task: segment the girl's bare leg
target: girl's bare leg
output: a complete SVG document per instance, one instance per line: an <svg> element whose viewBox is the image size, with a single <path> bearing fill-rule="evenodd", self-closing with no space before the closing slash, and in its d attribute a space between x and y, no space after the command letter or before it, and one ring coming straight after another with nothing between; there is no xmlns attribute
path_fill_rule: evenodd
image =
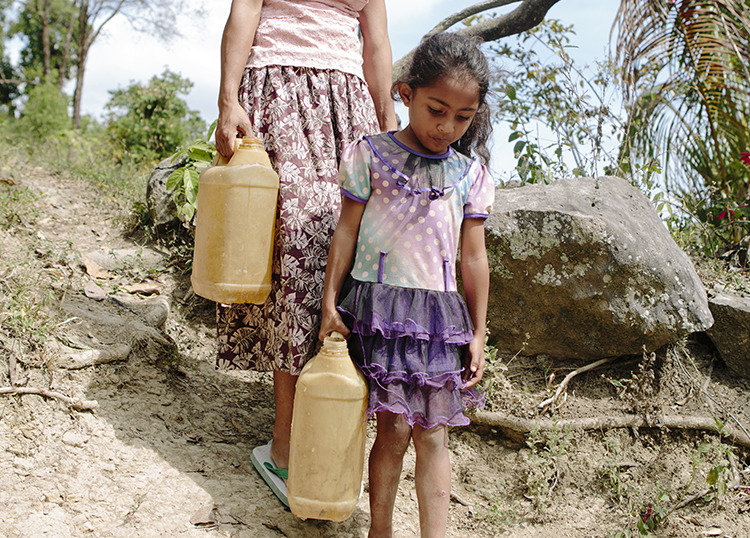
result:
<svg viewBox="0 0 750 538"><path fill-rule="evenodd" d="M393 538L393 511L403 462L403 458L408 447L411 435L411 429L404 419L402 415L385 412L376 413L377 429L377 436L369 457L369 491L371 518L371 524L369 538Z"/></svg>
<svg viewBox="0 0 750 538"><path fill-rule="evenodd" d="M421 538L445 538L450 498L450 491L451 475L448 430L446 426L436 426L427 430L415 424L412 434L416 453L415 483L419 508Z"/></svg>
<svg viewBox="0 0 750 538"><path fill-rule="evenodd" d="M273 371L273 379L275 403L275 419L273 433L273 440L271 450L271 455L278 468L288 469L291 427L292 416L296 384L298 376L294 376L287 372Z"/></svg>

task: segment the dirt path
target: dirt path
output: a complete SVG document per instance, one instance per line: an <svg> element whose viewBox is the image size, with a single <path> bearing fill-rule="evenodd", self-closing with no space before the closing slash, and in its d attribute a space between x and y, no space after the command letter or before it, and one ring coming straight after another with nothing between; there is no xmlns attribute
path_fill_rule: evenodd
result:
<svg viewBox="0 0 750 538"><path fill-rule="evenodd" d="M168 268L164 253L126 240L101 194L79 183L36 170L15 182L40 192L34 221L0 230L0 282L8 283L31 271L53 291L60 318L51 339L32 354L18 338L4 340L0 349L0 386L38 387L98 403L95 411L76 411L60 400L34 395L0 397L0 537L65 537L366 537L369 519L366 492L351 518L342 524L299 520L283 507L253 469L250 459L251 448L270 439L274 403L268 374L217 372L212 365L215 351L212 304L190 295L188 279ZM652 430L570 431L535 437L543 443L531 447L511 441L495 428L476 426L451 431L453 489L448 536L452 538L501 536L586 538L615 536L618 531L634 530L638 514L670 508L681 498L705 490L708 469L720 465L721 484L731 477L732 467L716 434ZM657 393L641 393L641 403L652 402L655 410L719 415L729 410L747 424L750 416L750 385L732 377L697 338L690 349L691 369L726 409L712 409L667 357L659 359ZM706 495L671 514L653 533L657 536L750 536L749 464L746 451L738 450L733 460L744 489L731 489L716 501ZM638 393L629 385L635 400L619 397L615 381L627 381L637 374L638 359L582 376L571 385L569 401L558 416L570 418L632 412ZM517 357L495 386L503 412L527 419L546 393L545 374L552 366L547 358ZM419 536L414 481L414 452L407 453L395 513L397 537ZM130 352L120 360L76 369L60 367L91 350L124 348ZM13 264L6 257L12 252L30 253ZM11 355L18 359L14 370L8 365ZM374 439L371 422L368 444Z"/></svg>

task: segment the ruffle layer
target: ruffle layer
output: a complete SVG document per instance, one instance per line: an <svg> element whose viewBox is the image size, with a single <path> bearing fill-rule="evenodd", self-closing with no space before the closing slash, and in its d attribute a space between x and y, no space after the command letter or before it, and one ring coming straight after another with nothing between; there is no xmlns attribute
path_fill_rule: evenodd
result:
<svg viewBox="0 0 750 538"><path fill-rule="evenodd" d="M429 379L422 375L407 376L383 371L382 367L377 365L368 368L367 376L370 381L370 392L367 412L370 417L375 413L385 411L403 415L410 426L417 424L427 429L437 425L458 426L466 426L471 422L463 413L466 406L483 407L485 403L484 395L474 389L462 390L466 383L461 378L461 372L450 372L445 375L446 381L443 386L436 386L437 378Z"/></svg>
<svg viewBox="0 0 750 538"><path fill-rule="evenodd" d="M341 299L338 309L347 325L355 332L363 336L371 336L379 332L386 338L390 339L407 336L414 339L436 341L465 346L473 340L473 325L464 301L459 293L398 287L385 284L352 280L352 287Z"/></svg>
<svg viewBox="0 0 750 538"><path fill-rule="evenodd" d="M353 330L349 340L349 350L352 357L360 366L369 381L370 390L368 415L383 411L402 414L411 426L417 424L427 429L440 424L451 426L467 425L470 421L462 414L466 405L484 406L484 396L474 388L465 390L466 383L462 378L466 346L473 338L472 323L462 298L456 293L393 287L388 285L348 280L341 294L343 298L339 307L343 320Z"/></svg>

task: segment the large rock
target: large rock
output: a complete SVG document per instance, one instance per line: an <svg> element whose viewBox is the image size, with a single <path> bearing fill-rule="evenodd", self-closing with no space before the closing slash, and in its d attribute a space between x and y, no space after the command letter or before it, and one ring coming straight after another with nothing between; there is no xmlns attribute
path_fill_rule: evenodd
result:
<svg viewBox="0 0 750 538"><path fill-rule="evenodd" d="M520 351L527 355L545 353L555 357L591 359L640 353L644 349L651 351L692 332L703 331L713 324L705 290L686 254L676 245L648 199L623 179L612 177L561 180L548 185L537 185L511 189L497 189L493 211L486 223L491 280L488 320L494 343L501 351L513 353Z"/></svg>
<svg viewBox="0 0 750 538"><path fill-rule="evenodd" d="M714 318L715 323L707 332L725 363L737 374L746 378L750 378L750 297L743 296L720 288L715 288L709 296L709 306Z"/></svg>
<svg viewBox="0 0 750 538"><path fill-rule="evenodd" d="M186 162L185 154L174 160L172 156L161 161L152 172L147 181L147 191L146 195L147 205L153 223L159 232L178 227L180 223L176 213L177 208L173 199L174 189L167 190L167 181L172 172L181 166Z"/></svg>

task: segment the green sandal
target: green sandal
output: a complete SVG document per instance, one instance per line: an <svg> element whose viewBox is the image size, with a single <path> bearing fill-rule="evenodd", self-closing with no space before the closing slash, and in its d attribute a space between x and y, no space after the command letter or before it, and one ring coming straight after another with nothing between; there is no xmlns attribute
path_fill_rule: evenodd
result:
<svg viewBox="0 0 750 538"><path fill-rule="evenodd" d="M288 470L277 468L270 454L271 444L270 442L266 445L257 447L252 451L251 459L254 466L264 480L283 504L288 507L287 492L286 484L284 481L288 476Z"/></svg>

